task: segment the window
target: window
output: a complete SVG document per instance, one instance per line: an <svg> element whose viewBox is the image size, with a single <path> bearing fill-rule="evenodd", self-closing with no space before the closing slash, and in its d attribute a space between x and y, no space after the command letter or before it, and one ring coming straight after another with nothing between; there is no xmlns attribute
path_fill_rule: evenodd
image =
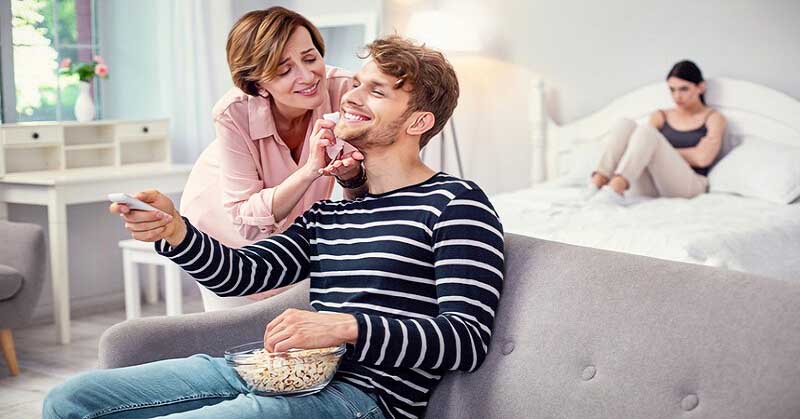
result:
<svg viewBox="0 0 800 419"><path fill-rule="evenodd" d="M100 52L95 29L95 0L0 0L0 7L11 9L0 12L0 26L11 29L9 54L8 42L4 40L3 51L0 60L11 61L12 65L3 63L2 84L3 122L54 120L74 120L74 104L78 94L78 77L58 75L59 62L67 58L74 62L87 62ZM99 86L95 80L93 91L95 102L99 104ZM7 105L10 99L15 106Z"/></svg>

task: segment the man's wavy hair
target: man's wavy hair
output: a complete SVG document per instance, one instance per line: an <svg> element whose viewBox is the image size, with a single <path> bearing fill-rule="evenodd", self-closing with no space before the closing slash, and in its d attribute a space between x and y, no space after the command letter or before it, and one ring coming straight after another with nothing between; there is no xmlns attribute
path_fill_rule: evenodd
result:
<svg viewBox="0 0 800 419"><path fill-rule="evenodd" d="M452 66L445 58L441 52L428 48L424 44L418 45L409 40L397 35L393 35L378 39L367 45L360 57L364 59L371 58L382 72L398 78L394 88L399 89L406 85L410 87L410 97L408 109L405 114L407 116L416 111L431 112L435 118L434 126L428 131L422 134L419 145L421 150L436 135L443 129L456 107L459 95L459 85L456 74Z"/></svg>

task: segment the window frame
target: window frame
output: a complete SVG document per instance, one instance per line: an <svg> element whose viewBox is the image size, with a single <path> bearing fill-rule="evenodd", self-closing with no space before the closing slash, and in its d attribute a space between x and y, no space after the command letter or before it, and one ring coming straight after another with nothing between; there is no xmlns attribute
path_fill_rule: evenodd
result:
<svg viewBox="0 0 800 419"><path fill-rule="evenodd" d="M11 0L0 0L0 98L1 108L0 120L4 123L12 123L17 121L15 84L13 60L13 46L11 22L12 22Z"/></svg>
<svg viewBox="0 0 800 419"><path fill-rule="evenodd" d="M16 108L16 92L14 72L12 21L12 13L11 0L0 0L0 123L16 123L19 119ZM89 49L92 56L98 55L102 47L98 36L97 13L97 7L96 0L90 0L92 36L91 44L61 44L58 35L58 27L59 23L57 10L59 0L52 0L53 4L54 24L54 38L53 47L59 55L62 50L67 48L82 49ZM60 77L58 77L56 87L56 122L63 121L63 106L61 102L62 86ZM94 100L97 111L97 120L101 117L102 112L100 86L96 77L93 81Z"/></svg>

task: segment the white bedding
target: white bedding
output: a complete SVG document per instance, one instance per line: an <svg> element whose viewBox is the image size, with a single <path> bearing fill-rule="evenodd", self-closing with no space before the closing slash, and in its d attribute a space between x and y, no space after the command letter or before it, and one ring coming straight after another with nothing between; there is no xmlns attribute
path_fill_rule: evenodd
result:
<svg viewBox="0 0 800 419"><path fill-rule="evenodd" d="M566 243L749 272L783 279L800 280L800 204L784 205L726 194L709 193L690 200L661 198L644 200L628 207L586 204L580 198L581 188L559 186L554 183L545 183L529 189L496 195L490 198L498 212L506 232L521 234Z"/></svg>

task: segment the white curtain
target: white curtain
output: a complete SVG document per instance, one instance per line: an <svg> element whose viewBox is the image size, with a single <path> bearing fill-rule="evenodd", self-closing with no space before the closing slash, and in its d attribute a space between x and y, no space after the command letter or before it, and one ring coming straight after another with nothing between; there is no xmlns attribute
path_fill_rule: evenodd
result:
<svg viewBox="0 0 800 419"><path fill-rule="evenodd" d="M166 2L158 2L158 21L156 26L159 41L157 58L163 71L158 76L163 111L172 122L173 162L192 163L215 137L211 112L213 105L232 85L226 60L225 47L228 33L233 23L231 3L227 1L199 0L173 0Z"/></svg>

